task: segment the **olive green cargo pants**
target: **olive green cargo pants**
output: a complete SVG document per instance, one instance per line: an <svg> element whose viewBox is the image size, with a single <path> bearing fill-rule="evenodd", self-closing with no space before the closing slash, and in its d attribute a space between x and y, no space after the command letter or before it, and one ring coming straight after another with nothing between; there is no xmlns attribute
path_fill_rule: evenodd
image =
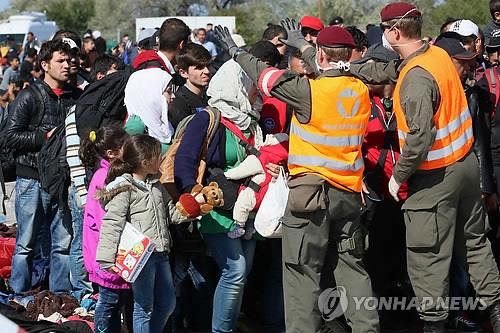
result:
<svg viewBox="0 0 500 333"><path fill-rule="evenodd" d="M469 272L471 282L481 300L488 306L500 301L500 281L498 269L493 256L490 244L485 234L485 213L482 206L479 179L479 170L477 158L474 154L470 154L461 160L443 169L428 171L419 171L412 176L408 182L410 194L403 207L405 217L408 273L414 290L420 305L418 311L421 318L427 321L439 321L447 318L448 310L446 306L438 306L439 297L444 298L449 297L449 271L452 254Z"/></svg>
<svg viewBox="0 0 500 333"><path fill-rule="evenodd" d="M348 238L355 232L360 230L360 194L340 190L327 184L317 176L307 175L290 180L289 185L291 189L287 212L284 218L283 233L283 282L284 288L286 333L310 333L319 332L323 324L322 314L318 305L318 299L322 291L320 284L326 274L333 274L337 285L344 287L347 292L348 306L344 314L352 327L352 333L368 333L379 332L379 323L377 310L355 309L351 296L373 297L370 279L362 261L362 253L354 254L354 250L338 253L337 248L337 240ZM328 285L324 288L331 288L335 285Z"/></svg>

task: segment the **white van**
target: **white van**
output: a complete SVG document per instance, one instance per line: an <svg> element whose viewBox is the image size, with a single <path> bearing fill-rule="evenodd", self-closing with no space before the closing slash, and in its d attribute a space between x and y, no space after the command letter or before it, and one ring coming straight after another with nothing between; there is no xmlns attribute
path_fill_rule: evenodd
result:
<svg viewBox="0 0 500 333"><path fill-rule="evenodd" d="M58 29L56 22L52 21L47 21L46 15L44 13L36 12L23 12L18 15L10 16L7 20L0 23L0 46L7 46L9 38L14 40L19 51L26 41L26 36L28 32L33 32L33 33L41 45L44 41L50 40Z"/></svg>

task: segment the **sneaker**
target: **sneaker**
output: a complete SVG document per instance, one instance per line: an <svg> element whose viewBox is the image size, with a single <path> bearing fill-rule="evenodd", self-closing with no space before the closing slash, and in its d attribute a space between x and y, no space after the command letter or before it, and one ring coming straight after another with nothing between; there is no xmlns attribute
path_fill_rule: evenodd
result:
<svg viewBox="0 0 500 333"><path fill-rule="evenodd" d="M456 316L452 322L452 324L453 328L461 331L468 332L477 332L479 328L479 326L475 321L471 320L467 314L462 312L457 317Z"/></svg>

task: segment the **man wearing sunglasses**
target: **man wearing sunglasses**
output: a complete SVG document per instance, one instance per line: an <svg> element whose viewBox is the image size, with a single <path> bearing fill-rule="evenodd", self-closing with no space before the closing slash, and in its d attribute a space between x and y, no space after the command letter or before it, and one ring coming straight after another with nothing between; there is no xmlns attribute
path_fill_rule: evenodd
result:
<svg viewBox="0 0 500 333"><path fill-rule="evenodd" d="M389 49L395 50L403 60L401 64L393 62L388 64L370 63L351 67L351 73L368 83L397 82L394 94L394 109L402 154L394 167L388 190L396 200L400 185L407 180L410 194L403 206L406 229L408 271L415 294L420 299L419 315L424 321L424 332L444 332L444 324L448 314L448 306L439 306L437 299L449 297L449 272L452 253L467 270L478 297L489 309L494 332L500 333L500 278L490 245L484 234L485 214L482 206L479 182L479 168L477 158L471 153L473 141L472 120L460 78L448 54L443 50L421 40L422 17L417 8L410 3L391 3L381 10L381 24L383 45Z"/></svg>
<svg viewBox="0 0 500 333"><path fill-rule="evenodd" d="M316 41L319 33L324 27L324 25L320 19L316 17L312 16L304 16L299 23L301 27L301 31L303 36L306 41L313 45L316 45Z"/></svg>

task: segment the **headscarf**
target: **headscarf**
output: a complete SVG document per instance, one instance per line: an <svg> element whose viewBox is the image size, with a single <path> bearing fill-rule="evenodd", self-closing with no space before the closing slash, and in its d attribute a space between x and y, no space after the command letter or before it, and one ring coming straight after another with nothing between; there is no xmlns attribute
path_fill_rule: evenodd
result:
<svg viewBox="0 0 500 333"><path fill-rule="evenodd" d="M168 122L168 105L163 93L172 79L172 76L162 69L156 68L148 68L133 73L129 79L125 89L125 96L124 100L129 116L135 115L140 117L141 119L148 128L148 134L157 139L162 143L170 143L172 137L174 132L172 125Z"/></svg>
<svg viewBox="0 0 500 333"><path fill-rule="evenodd" d="M240 65L233 60L230 60L223 64L211 80L206 94L210 97L208 104L212 107L217 108L221 113L221 115L232 122L242 130L250 130L254 137L256 147L259 148L263 141L263 135L258 123L260 116L259 112L253 108L248 98L249 93L253 86L253 83L249 76L244 72Z"/></svg>

